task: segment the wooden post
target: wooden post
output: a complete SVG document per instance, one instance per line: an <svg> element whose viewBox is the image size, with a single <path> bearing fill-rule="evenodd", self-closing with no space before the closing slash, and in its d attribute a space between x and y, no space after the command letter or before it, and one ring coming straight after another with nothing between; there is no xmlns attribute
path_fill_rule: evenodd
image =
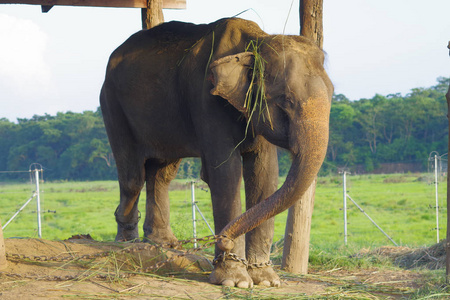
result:
<svg viewBox="0 0 450 300"><path fill-rule="evenodd" d="M164 22L164 18L162 9L163 7L163 0L148 0L147 3L147 9L143 8L141 11L142 17L142 28L145 29L149 29L154 27Z"/></svg>
<svg viewBox="0 0 450 300"><path fill-rule="evenodd" d="M316 184L317 178L311 185L303 196L289 209L285 233L282 264L282 269L288 272L300 274L307 274L308 268L309 248L311 221L313 210ZM323 27L322 22L323 0L300 0L300 17L301 35L311 39L322 49L323 44Z"/></svg>
<svg viewBox="0 0 450 300"><path fill-rule="evenodd" d="M314 41L319 48L323 49L323 0L300 0L300 35L307 37Z"/></svg>
<svg viewBox="0 0 450 300"><path fill-rule="evenodd" d="M298 274L307 274L308 269L309 247L311 222L316 184L316 179L308 189L304 196L293 206L289 209L288 214L285 235L283 253L282 268L288 272Z"/></svg>
<svg viewBox="0 0 450 300"><path fill-rule="evenodd" d="M450 169L450 160L448 160L447 177L447 230L445 247L446 251L446 279L447 285L450 281L450 189L449 191L450 183L450 177L449 173ZM448 107L448 112L447 116L449 120L449 141L448 148L449 154L450 152L450 116L449 118L450 112L450 85L446 96ZM447 46L450 51L450 41L449 41Z"/></svg>
<svg viewBox="0 0 450 300"><path fill-rule="evenodd" d="M3 235L1 222L0 224L0 270L5 269L7 266L6 253L5 249L5 245Z"/></svg>

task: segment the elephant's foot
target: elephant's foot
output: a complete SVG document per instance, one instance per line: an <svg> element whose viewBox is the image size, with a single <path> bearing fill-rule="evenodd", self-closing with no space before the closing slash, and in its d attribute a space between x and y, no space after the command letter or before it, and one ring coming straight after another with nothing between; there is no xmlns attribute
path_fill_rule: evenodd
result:
<svg viewBox="0 0 450 300"><path fill-rule="evenodd" d="M133 217L125 221L120 220L125 217L119 217L118 211L120 210L118 206L114 214L117 224L117 234L115 240L117 242L123 242L130 241L139 242L139 236L138 223L140 219L140 215L139 211L135 212Z"/></svg>
<svg viewBox="0 0 450 300"><path fill-rule="evenodd" d="M254 284L259 285L265 286L280 287L281 283L281 281L279 277L270 265L262 264L252 264L254 265L249 265L248 272L254 283Z"/></svg>
<svg viewBox="0 0 450 300"><path fill-rule="evenodd" d="M165 228L167 229L156 229L148 230L144 229L144 241L152 243L158 244L172 248L180 248L178 244L178 240L175 236L170 228Z"/></svg>
<svg viewBox="0 0 450 300"><path fill-rule="evenodd" d="M134 226L135 228L128 229L123 227L119 225L118 228L117 234L115 240L117 242L123 242L130 241L139 242L139 234L137 226Z"/></svg>
<svg viewBox="0 0 450 300"><path fill-rule="evenodd" d="M247 271L246 261L233 258L236 256L232 254L233 260L227 257L226 258L216 259L213 264L215 265L214 269L210 275L209 278L210 283L220 285L243 288L249 288L253 287L253 282Z"/></svg>

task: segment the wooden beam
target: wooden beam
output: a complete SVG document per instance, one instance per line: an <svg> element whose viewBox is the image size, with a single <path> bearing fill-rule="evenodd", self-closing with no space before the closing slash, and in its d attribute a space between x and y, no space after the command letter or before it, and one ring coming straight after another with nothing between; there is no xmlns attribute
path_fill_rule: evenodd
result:
<svg viewBox="0 0 450 300"><path fill-rule="evenodd" d="M317 177L302 197L289 209L285 230L285 235L282 262L282 269L288 272L296 274L308 274L309 247L312 215L314 205Z"/></svg>
<svg viewBox="0 0 450 300"><path fill-rule="evenodd" d="M301 35L311 39L312 41L316 43L319 48L323 49L323 0L300 0L300 19Z"/></svg>
<svg viewBox="0 0 450 300"><path fill-rule="evenodd" d="M46 13L50 11L53 6L42 5L41 8L42 13Z"/></svg>
<svg viewBox="0 0 450 300"><path fill-rule="evenodd" d="M149 29L154 27L164 22L164 17L162 7L163 0L146 0L148 1L147 6L148 4L147 9L141 9L142 28L145 29Z"/></svg>
<svg viewBox="0 0 450 300"><path fill-rule="evenodd" d="M282 269L292 273L303 274L307 274L308 267L309 249L311 222L315 198L316 178L302 197L289 209L287 222L285 232L285 236L282 263ZM317 44L321 49L323 44L323 27L322 22L323 0L300 0L300 5L299 9L300 15L301 35L309 38Z"/></svg>
<svg viewBox="0 0 450 300"><path fill-rule="evenodd" d="M448 160L447 167L447 223L447 227L445 247L446 253L446 283L449 284L450 282L450 177L449 173L450 167L450 160ZM449 123L449 131L450 129L450 85L447 93L446 96L448 107L448 112L447 116ZM449 152L447 153L450 153L450 130L449 132L448 150ZM450 42L449 40L447 48L450 50ZM450 51L449 54L450 56Z"/></svg>
<svg viewBox="0 0 450 300"><path fill-rule="evenodd" d="M64 6L82 6L105 7L119 7L142 8L147 8L147 0L16 0L12 1L8 0L0 0L0 4L25 4L47 6L61 5ZM186 0L163 0L163 9L186 9Z"/></svg>

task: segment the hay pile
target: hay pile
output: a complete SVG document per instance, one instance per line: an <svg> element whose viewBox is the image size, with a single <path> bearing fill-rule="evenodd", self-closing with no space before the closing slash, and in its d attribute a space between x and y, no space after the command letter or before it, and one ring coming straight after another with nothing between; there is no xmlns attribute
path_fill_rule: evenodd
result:
<svg viewBox="0 0 450 300"><path fill-rule="evenodd" d="M365 255L378 255L387 257L393 261L393 263L400 267L408 269L417 268L424 268L432 270L440 269L445 267L446 254L445 247L446 240L444 240L428 248L424 247L412 249L407 247L401 247L385 246L366 253Z"/></svg>

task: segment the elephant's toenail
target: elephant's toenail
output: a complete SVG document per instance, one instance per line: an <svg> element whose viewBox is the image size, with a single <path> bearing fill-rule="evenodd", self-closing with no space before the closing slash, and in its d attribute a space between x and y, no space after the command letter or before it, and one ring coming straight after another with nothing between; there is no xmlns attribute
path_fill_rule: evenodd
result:
<svg viewBox="0 0 450 300"><path fill-rule="evenodd" d="M269 287L271 286L270 281L266 280L262 281L257 285L259 285Z"/></svg>
<svg viewBox="0 0 450 300"><path fill-rule="evenodd" d="M234 287L235 285L233 281L228 279L227 279L223 281L222 281L221 285L226 286Z"/></svg>
<svg viewBox="0 0 450 300"><path fill-rule="evenodd" d="M249 282L245 281L241 281L237 283L237 287L242 288L249 288L250 286Z"/></svg>

